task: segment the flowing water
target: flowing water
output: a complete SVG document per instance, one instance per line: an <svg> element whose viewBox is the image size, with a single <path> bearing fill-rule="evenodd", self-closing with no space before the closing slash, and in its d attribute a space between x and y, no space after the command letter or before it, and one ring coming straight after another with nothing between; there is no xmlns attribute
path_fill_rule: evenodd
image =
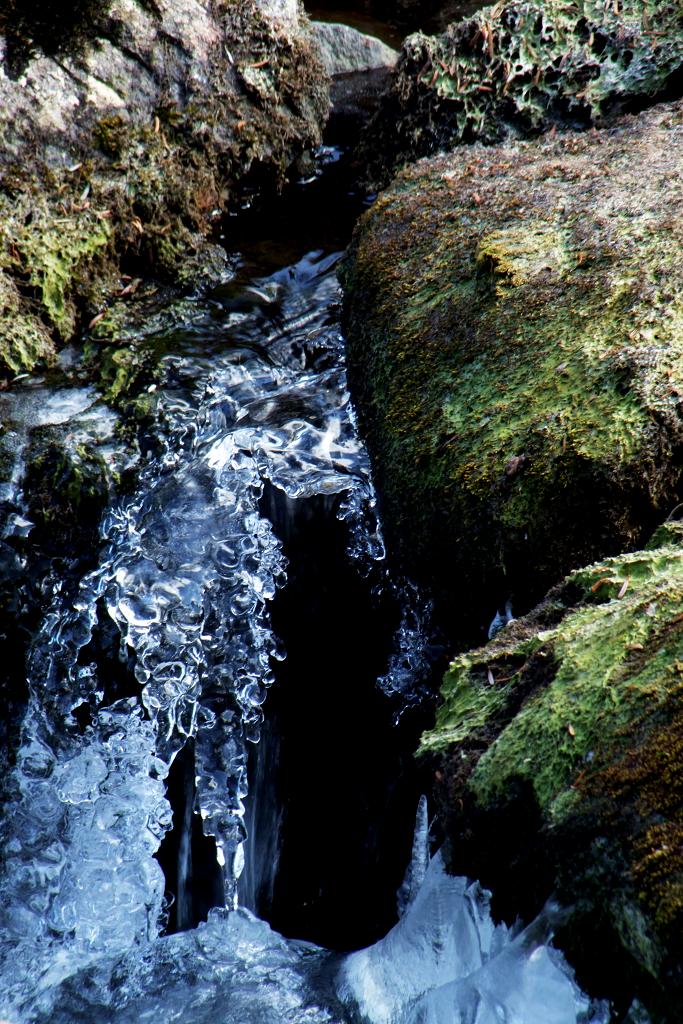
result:
<svg viewBox="0 0 683 1024"><path fill-rule="evenodd" d="M492 924L486 895L477 884L447 876L438 853L431 855L426 803L420 799L415 830L413 818L422 782L410 759L436 648L429 634L429 609L408 585L389 576L367 456L356 434L345 376L336 273L338 237L328 230L326 244L272 262L282 240L271 239L267 258L235 257L222 283L193 297L172 329L139 340L159 355L155 426L130 494L113 502L102 522L99 561L83 571L76 587L48 577L48 605L30 646L27 696L3 821L0 1016L16 1024L45 1021L326 1022L513 1022L557 1024L606 1020L606 1008L591 1005L548 940L559 911L551 907L526 931ZM30 534L31 524L22 511L22 462L37 401L45 424L60 425L72 445L86 435L123 468L127 457L113 435L114 417L93 391L28 383L4 398L15 468L6 487L6 540Z"/></svg>

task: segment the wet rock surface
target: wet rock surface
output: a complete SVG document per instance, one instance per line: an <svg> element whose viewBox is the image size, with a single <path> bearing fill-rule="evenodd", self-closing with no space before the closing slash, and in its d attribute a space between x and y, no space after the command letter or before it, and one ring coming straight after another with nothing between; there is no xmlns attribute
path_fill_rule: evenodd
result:
<svg viewBox="0 0 683 1024"><path fill-rule="evenodd" d="M624 121L615 129L490 148L475 145L407 168L360 222L341 276L346 290L349 366L361 423L373 456L386 527L399 558L413 576L436 587L451 627L464 641L480 639L497 606L512 597L513 608L527 607L563 574L605 554L639 546L678 500L681 483L680 240L673 212L683 200L677 168L683 138L683 107L676 103Z"/></svg>
<svg viewBox="0 0 683 1024"><path fill-rule="evenodd" d="M51 47L39 32L5 28L0 79L3 101L0 116L1 213L0 290L3 331L0 359L5 374L30 368L39 360L49 360L58 345L90 321L122 286L120 272L174 276L185 260L194 255L194 275L212 225L247 177L277 185L304 150L318 143L328 104L326 76L297 4L225 4L196 0L189 6L170 0L157 5L118 0L77 30L72 24Z"/></svg>
<svg viewBox="0 0 683 1024"><path fill-rule="evenodd" d="M397 168L406 162L464 142L487 141L538 134L552 126L576 128L604 124L620 112L646 107L656 97L664 98L682 94L683 26L679 4L672 0L630 0L612 5L596 0L578 5L555 0L511 0L486 7L448 26L444 33L432 37L419 32L406 38L395 75L381 108L366 132L358 151L369 181L385 185Z"/></svg>

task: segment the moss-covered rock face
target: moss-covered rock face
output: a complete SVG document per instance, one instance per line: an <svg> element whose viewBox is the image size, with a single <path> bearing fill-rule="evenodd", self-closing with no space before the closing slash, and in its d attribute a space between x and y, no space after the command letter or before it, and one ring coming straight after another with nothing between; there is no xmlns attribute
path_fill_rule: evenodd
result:
<svg viewBox="0 0 683 1024"><path fill-rule="evenodd" d="M678 500L681 482L681 399L683 395L683 243L676 211L683 209L683 185L676 169L683 155L683 105L671 105L623 121L617 129L490 148L475 146L407 168L361 220L343 269L350 374L361 425L372 453L388 537L409 572L441 591L453 622L459 614L464 632L487 625L497 605L512 594L514 606L528 605L566 572L605 554L636 547Z"/></svg>
<svg viewBox="0 0 683 1024"><path fill-rule="evenodd" d="M5 376L49 359L58 344L88 324L123 286L119 273L179 280L187 263L197 266L216 220L246 179L277 186L303 151L318 144L328 105L327 78L297 5L253 0L234 3L170 0L161 6L150 0L120 0L97 8L85 0L71 10L55 6L44 16L28 4L19 23L5 16L5 39L0 38L0 286L0 374ZM26 37L26 65L15 81L9 43L19 33ZM63 31L51 46L41 35L46 21L60 17L64 15ZM74 12L81 11L84 17L72 25ZM29 31L34 16L36 33Z"/></svg>
<svg viewBox="0 0 683 1024"><path fill-rule="evenodd" d="M34 431L33 445L28 452L26 473L23 485L28 513L34 525L31 538L32 545L47 558L79 559L87 562L98 545L100 518L110 496L112 476L108 466L96 447L84 444L68 447L59 436L53 438L51 428Z"/></svg>
<svg viewBox="0 0 683 1024"><path fill-rule="evenodd" d="M568 126L599 124L618 110L652 102L652 97L680 88L680 71L683 64L683 16L678 0L620 0L614 3L603 0L504 0L452 25L442 35L431 37L419 33L407 38L392 85L361 146L360 158L367 165L369 178L386 183L392 170L404 162L465 141L497 141L508 135L539 133L554 124Z"/></svg>
<svg viewBox="0 0 683 1024"><path fill-rule="evenodd" d="M683 1005L683 979L679 957L683 920L683 606L683 527L676 521L657 532L647 549L602 561L567 577L528 617L511 622L485 647L456 657L445 676L435 727L423 737L421 751L438 755L443 802L456 860L468 862L496 821L500 841L483 855L488 871L505 876L512 864L540 900L558 885L567 901L577 901L585 929L607 926L646 976L660 981L671 1005Z"/></svg>

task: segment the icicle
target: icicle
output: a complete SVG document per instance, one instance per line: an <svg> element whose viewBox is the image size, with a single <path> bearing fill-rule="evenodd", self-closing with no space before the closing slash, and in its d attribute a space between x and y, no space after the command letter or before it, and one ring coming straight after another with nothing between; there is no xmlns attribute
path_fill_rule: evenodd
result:
<svg viewBox="0 0 683 1024"><path fill-rule="evenodd" d="M412 848L412 855L402 884L397 894L397 906L399 917L403 916L409 907L414 901L423 883L429 863L430 856L429 845L429 829L427 797L423 794L418 802Z"/></svg>

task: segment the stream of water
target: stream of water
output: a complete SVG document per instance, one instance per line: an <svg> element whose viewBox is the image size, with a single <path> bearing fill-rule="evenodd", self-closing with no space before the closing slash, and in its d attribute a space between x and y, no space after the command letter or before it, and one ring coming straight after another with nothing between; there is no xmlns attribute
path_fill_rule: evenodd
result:
<svg viewBox="0 0 683 1024"><path fill-rule="evenodd" d="M416 1024L570 1024L607 1021L607 1010L582 995L549 938L560 911L550 906L527 930L492 923L486 893L465 879L449 877L430 843L428 813L411 757L411 717L424 705L434 648L427 607L407 584L389 577L367 456L355 432L339 324L338 241L333 231L325 244L272 265L275 240L268 248L268 271L251 256L234 259L222 283L195 295L171 330L139 340L159 351L156 427L132 494L115 502L103 517L101 556L73 588L51 583L50 602L30 647L27 700L2 828L0 1017L12 1022L140 1021ZM37 395L44 421L98 441L105 456L126 463L112 433L114 417L92 390L27 383L4 398L16 466L4 498L13 508L4 536L30 535L31 523L22 514L22 460Z"/></svg>

